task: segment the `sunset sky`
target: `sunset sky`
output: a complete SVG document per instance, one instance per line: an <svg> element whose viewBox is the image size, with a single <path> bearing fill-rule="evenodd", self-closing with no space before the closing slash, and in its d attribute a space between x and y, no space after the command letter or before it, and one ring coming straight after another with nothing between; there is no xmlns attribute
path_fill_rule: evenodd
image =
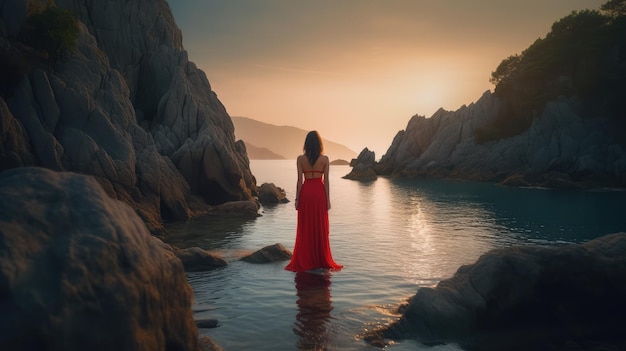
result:
<svg viewBox="0 0 626 351"><path fill-rule="evenodd" d="M307 130L317 129L324 138L343 144L358 153L365 147L375 151L377 160L386 152L397 132L404 128L414 114L430 117L437 109L455 110L476 101L485 91L494 88L488 81L491 73L505 57L519 53L540 37L545 37L554 22L576 10L599 8L606 0L379 0L168 0L182 34L189 59L205 72L213 89L231 116L244 116L272 124L293 126Z"/></svg>

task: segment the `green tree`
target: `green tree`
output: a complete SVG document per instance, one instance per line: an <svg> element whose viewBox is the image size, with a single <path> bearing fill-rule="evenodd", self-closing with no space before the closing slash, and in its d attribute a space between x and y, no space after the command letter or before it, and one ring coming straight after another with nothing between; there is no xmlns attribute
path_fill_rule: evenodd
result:
<svg viewBox="0 0 626 351"><path fill-rule="evenodd" d="M626 16L626 0L610 0L604 4L599 8L610 16L613 17L617 17Z"/></svg>
<svg viewBox="0 0 626 351"><path fill-rule="evenodd" d="M516 54L517 55L512 55L502 61L496 69L496 70L492 72L491 77L489 80L491 84L498 85L502 81L510 77L517 68L521 60L521 56Z"/></svg>

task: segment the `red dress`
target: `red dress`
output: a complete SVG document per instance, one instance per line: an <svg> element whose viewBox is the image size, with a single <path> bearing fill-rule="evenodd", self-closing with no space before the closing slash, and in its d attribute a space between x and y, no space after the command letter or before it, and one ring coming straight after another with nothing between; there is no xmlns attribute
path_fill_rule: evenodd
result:
<svg viewBox="0 0 626 351"><path fill-rule="evenodd" d="M333 260L330 248L329 235L328 205L324 183L321 177L306 179L305 180L300 191L298 207L298 214L295 245L290 263L284 269L297 272L321 268L325 268L331 270L340 270L343 266L338 264Z"/></svg>

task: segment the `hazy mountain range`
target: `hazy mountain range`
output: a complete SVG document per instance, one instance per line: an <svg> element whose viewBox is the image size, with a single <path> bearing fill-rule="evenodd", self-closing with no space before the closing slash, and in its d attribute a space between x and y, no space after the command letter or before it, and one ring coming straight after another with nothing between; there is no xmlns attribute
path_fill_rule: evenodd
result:
<svg viewBox="0 0 626 351"><path fill-rule="evenodd" d="M233 116L231 118L235 127L235 137L244 141L247 149L249 159L296 159L298 155L302 154L303 145L306 136L309 131L290 126L279 126L262 122L246 117ZM323 138L323 142L325 150L325 154L329 155L331 160L342 159L349 161L357 156L356 152L343 145Z"/></svg>

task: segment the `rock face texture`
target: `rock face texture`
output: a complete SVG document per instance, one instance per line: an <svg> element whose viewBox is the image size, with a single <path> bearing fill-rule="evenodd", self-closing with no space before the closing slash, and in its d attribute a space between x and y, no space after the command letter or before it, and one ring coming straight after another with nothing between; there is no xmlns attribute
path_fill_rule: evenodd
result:
<svg viewBox="0 0 626 351"><path fill-rule="evenodd" d="M581 244L574 244L556 248L522 247L494 250L485 254L474 264L461 267L452 278L440 282L436 288L421 288L409 303L400 321L384 332L387 337L416 338L426 343L455 342L471 349L492 350L506 349L515 350L546 349L546 345L554 345L554 349L563 349L559 346L569 341L582 346L591 339L610 343L616 338L626 344L623 332L625 325L623 314L626 310L626 303L623 298L626 293L626 232L606 236Z"/></svg>
<svg viewBox="0 0 626 351"><path fill-rule="evenodd" d="M153 233L160 233L162 219L182 220L207 210L207 206L231 201L250 200L257 194L255 180L251 173L243 141L235 142L234 128L229 116L213 91L204 73L189 61L182 44L182 37L166 1L132 0L95 1L56 0L58 8L70 10L77 15L79 31L77 47L53 63L35 64L32 71L27 71L11 92L0 97L0 162L0 169L36 165L59 171L71 171L94 176L110 196L130 204L146 222ZM0 48L19 57L24 54L23 45L16 42L10 34L25 24L25 17L8 14L5 5L1 19L11 32L0 36ZM27 0L15 0L24 4Z"/></svg>
<svg viewBox="0 0 626 351"><path fill-rule="evenodd" d="M453 112L439 110L431 117L414 116L408 123L406 129L397 134L387 152L376 165L375 170L378 175L443 177L502 182L509 177L515 177L517 182L549 186L572 186L576 183L583 186L626 186L626 150L622 140L617 139L607 128L608 124L601 112L595 113L587 111L574 99L563 99L549 103L529 129L517 136L479 144L475 140L476 131L489 125L495 120L501 101L490 92L485 92L477 102Z"/></svg>
<svg viewBox="0 0 626 351"><path fill-rule="evenodd" d="M192 291L187 282L182 263L157 244L143 222L127 204L110 198L92 177L65 172L58 172L36 167L24 167L0 173L0 316L0 350L198 350L198 335L191 308Z"/></svg>

